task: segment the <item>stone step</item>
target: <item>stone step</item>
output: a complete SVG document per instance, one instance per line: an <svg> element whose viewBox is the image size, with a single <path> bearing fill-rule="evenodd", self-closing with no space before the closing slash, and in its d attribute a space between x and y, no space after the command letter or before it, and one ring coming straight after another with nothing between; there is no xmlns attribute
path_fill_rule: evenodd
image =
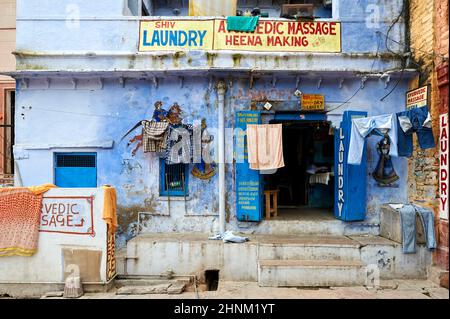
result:
<svg viewBox="0 0 450 319"><path fill-rule="evenodd" d="M142 285L124 285L117 290L116 293L118 295L134 295L157 294L181 294L184 290L187 284L183 282L172 281L168 281L164 282L165 281L158 282L156 281L152 283L150 282L145 282L139 283Z"/></svg>
<svg viewBox="0 0 450 319"><path fill-rule="evenodd" d="M277 238L267 241L262 238L259 241L259 248L258 257L262 260L339 260L358 261L361 259L360 252L360 244L357 242L344 236L278 236Z"/></svg>
<svg viewBox="0 0 450 319"><path fill-rule="evenodd" d="M258 260L258 280L259 286L266 287L327 287L350 286L359 286L365 284L365 267L363 263L359 261L320 260L319 260Z"/></svg>

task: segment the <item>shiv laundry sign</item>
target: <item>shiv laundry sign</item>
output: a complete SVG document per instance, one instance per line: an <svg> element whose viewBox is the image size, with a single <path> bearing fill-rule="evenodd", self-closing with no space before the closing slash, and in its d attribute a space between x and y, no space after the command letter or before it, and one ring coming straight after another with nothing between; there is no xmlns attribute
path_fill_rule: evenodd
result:
<svg viewBox="0 0 450 319"><path fill-rule="evenodd" d="M243 32L227 31L226 20L222 19L204 20L141 21L139 51L184 50L226 50L259 51L312 52L341 52L341 24L337 22L305 22L270 20L260 20L255 32Z"/></svg>
<svg viewBox="0 0 450 319"><path fill-rule="evenodd" d="M214 20L177 20L175 21L141 21L140 30L140 36L139 51L183 50L181 49L197 50L211 50L213 45L213 40Z"/></svg>

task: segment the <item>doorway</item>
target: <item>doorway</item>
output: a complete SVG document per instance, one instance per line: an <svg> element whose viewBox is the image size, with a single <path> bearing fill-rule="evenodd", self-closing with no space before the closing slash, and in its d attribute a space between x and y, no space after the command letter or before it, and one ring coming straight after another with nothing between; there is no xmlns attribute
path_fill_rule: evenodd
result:
<svg viewBox="0 0 450 319"><path fill-rule="evenodd" d="M263 174L264 189L278 190L278 214L277 219L286 220L299 220L334 219L333 209L334 205L334 139L333 130L327 121L286 121L272 120L269 124L283 124L283 149L285 166L276 171Z"/></svg>

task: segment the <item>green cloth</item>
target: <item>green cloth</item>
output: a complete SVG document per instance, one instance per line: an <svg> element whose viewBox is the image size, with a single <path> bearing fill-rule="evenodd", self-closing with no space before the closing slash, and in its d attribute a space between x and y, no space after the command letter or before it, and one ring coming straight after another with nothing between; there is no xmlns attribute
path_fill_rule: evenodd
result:
<svg viewBox="0 0 450 319"><path fill-rule="evenodd" d="M227 31L237 31L254 32L255 30L259 20L259 16L231 16L227 17Z"/></svg>

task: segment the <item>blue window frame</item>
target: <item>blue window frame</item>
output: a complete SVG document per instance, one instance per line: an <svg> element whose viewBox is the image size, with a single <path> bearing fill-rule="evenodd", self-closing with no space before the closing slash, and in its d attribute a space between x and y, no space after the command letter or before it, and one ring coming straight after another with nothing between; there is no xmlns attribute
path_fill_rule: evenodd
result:
<svg viewBox="0 0 450 319"><path fill-rule="evenodd" d="M189 165L184 163L170 165L166 164L164 159L160 159L160 196L169 196L180 197L188 195L188 187Z"/></svg>
<svg viewBox="0 0 450 319"><path fill-rule="evenodd" d="M54 153L54 171L55 185L59 187L70 188L93 188L97 187L97 153Z"/></svg>

